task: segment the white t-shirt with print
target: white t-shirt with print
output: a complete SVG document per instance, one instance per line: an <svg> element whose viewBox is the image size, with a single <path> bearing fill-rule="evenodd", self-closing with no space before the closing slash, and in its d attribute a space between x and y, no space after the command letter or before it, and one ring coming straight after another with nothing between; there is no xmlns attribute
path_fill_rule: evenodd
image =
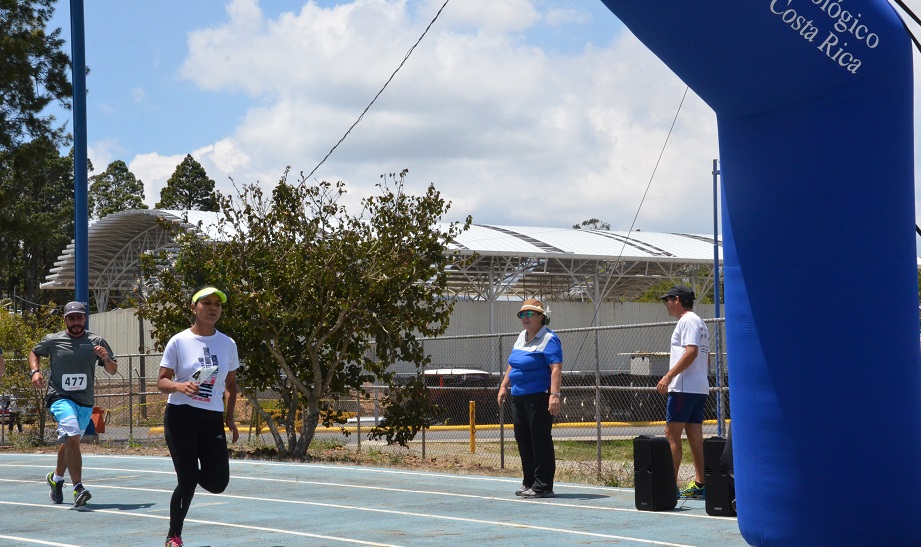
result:
<svg viewBox="0 0 921 547"><path fill-rule="evenodd" d="M174 382L189 382L195 373L204 367L207 373L209 367L217 367L217 371L199 385L199 393L193 397L180 392L169 393L168 404L184 404L208 410L224 411L223 395L228 372L236 370L239 366L237 347L233 339L218 331L212 336L198 336L187 329L172 337L167 344L160 365L174 371Z"/></svg>
<svg viewBox="0 0 921 547"><path fill-rule="evenodd" d="M675 392L709 394L708 366L710 347L709 332L703 320L692 311L687 311L679 319L671 338L670 368L675 366L685 350L685 346L692 345L698 347L698 354L692 365L676 376L669 385L669 392Z"/></svg>

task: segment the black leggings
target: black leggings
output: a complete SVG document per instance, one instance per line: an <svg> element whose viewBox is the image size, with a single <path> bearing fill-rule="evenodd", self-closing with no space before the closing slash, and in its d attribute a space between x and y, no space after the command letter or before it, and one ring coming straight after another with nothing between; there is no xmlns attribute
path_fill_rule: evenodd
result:
<svg viewBox="0 0 921 547"><path fill-rule="evenodd" d="M188 512L197 485L212 493L222 493L229 483L229 459L224 431L222 412L200 409L192 406L167 404L164 418L165 437L178 479L178 485L172 495L170 506L170 529L168 535L181 535L184 520Z"/></svg>

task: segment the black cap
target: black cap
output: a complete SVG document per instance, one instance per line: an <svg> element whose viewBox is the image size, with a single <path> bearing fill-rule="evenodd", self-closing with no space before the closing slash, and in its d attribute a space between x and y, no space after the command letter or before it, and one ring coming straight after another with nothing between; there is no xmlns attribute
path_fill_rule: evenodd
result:
<svg viewBox="0 0 921 547"><path fill-rule="evenodd" d="M669 297L677 297L680 299L689 299L693 301L695 298L695 293L688 287L684 285L675 285L665 294L659 297L661 299L665 299Z"/></svg>
<svg viewBox="0 0 921 547"><path fill-rule="evenodd" d="M65 317L72 314L77 313L81 314L86 315L86 309L83 303L75 301L73 301L66 304L64 308L64 315Z"/></svg>

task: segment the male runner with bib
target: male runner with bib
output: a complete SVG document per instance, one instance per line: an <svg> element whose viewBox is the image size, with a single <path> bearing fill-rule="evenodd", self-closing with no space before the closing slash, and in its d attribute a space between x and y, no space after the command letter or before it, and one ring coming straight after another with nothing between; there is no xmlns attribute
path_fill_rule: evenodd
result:
<svg viewBox="0 0 921 547"><path fill-rule="evenodd" d="M45 336L31 351L28 358L32 385L37 389L44 389L45 378L40 368L40 357L50 357L46 403L58 424L58 439L59 445L56 469L47 475L46 480L51 489L50 496L52 502L58 504L63 503L64 472L68 470L73 484L74 505L78 507L86 504L92 496L82 483L82 457L80 441L89 423L94 403L94 381L97 366L103 367L110 376L117 372L117 361L112 357L113 353L107 342L100 336L86 330L86 308L82 302L69 302L64 309L65 330Z"/></svg>

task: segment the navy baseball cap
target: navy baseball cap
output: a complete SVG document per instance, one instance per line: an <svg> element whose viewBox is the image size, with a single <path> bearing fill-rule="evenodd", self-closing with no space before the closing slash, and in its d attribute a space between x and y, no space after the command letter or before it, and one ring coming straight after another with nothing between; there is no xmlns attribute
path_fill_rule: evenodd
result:
<svg viewBox="0 0 921 547"><path fill-rule="evenodd" d="M659 297L661 299L665 299L669 297L675 297L693 300L695 299L695 293L688 287L684 285L675 285L665 294Z"/></svg>

